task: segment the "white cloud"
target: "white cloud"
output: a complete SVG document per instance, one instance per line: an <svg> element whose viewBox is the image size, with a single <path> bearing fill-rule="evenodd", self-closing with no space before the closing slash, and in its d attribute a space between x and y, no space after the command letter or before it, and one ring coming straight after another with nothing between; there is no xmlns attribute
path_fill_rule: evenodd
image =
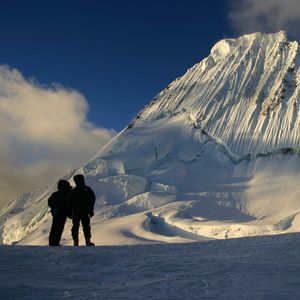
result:
<svg viewBox="0 0 300 300"><path fill-rule="evenodd" d="M25 79L20 72L7 66L0 66L0 138L1 142L0 151L0 207L22 192L30 191L56 179L74 168L79 166L97 152L101 146L113 137L116 131L100 128L96 128L87 121L88 104L84 96L77 91L56 85L46 87L32 80Z"/></svg>
<svg viewBox="0 0 300 300"><path fill-rule="evenodd" d="M300 20L300 1L298 0L231 0L229 18L233 27L241 33L258 31L265 32L275 32L283 29L289 33L294 38L299 38L300 36L299 30Z"/></svg>

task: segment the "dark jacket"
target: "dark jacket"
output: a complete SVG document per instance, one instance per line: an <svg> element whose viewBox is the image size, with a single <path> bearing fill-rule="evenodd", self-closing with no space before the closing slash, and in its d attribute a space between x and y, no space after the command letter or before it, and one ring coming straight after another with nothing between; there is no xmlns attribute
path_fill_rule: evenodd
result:
<svg viewBox="0 0 300 300"><path fill-rule="evenodd" d="M80 186L82 187L75 186L77 187L73 188L69 194L68 201L68 215L71 219L74 216L93 216L94 214L95 195L93 191L90 187L86 186Z"/></svg>
<svg viewBox="0 0 300 300"><path fill-rule="evenodd" d="M56 191L50 196L48 200L48 204L51 210L53 217L66 217L67 215L67 204L69 191Z"/></svg>

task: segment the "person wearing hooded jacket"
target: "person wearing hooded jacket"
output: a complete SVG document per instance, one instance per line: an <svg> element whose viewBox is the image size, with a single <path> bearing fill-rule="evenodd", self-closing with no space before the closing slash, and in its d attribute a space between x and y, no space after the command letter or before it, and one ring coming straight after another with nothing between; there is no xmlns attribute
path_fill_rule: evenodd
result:
<svg viewBox="0 0 300 300"><path fill-rule="evenodd" d="M60 241L64 228L67 217L67 203L68 195L71 190L71 187L68 181L64 180L59 180L57 186L58 191L52 193L48 200L48 204L51 210L51 213L53 217L52 224L49 236L49 246L60 246Z"/></svg>
<svg viewBox="0 0 300 300"><path fill-rule="evenodd" d="M68 201L68 217L72 219L73 226L72 227L71 232L74 243L74 247L79 245L79 227L81 222L83 229L85 239L86 243L86 246L94 246L94 243L91 242L91 234L90 219L94 214L95 195L92 189L85 185L85 180L83 175L74 175L73 179L76 185L69 194Z"/></svg>

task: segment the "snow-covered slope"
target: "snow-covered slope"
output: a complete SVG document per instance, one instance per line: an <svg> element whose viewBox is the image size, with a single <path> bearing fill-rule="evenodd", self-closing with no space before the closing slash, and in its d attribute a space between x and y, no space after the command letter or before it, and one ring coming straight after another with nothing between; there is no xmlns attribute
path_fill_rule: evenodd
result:
<svg viewBox="0 0 300 300"><path fill-rule="evenodd" d="M280 300L293 300L299 298L300 288L299 284L300 278L300 258L299 254L300 240L299 234L284 235L212 241L204 243L155 245L140 246L96 247L52 247L30 246L19 247L13 246L0 246L0 291L1 299L10 300L24 300L41 299L46 300L69 299L75 300L118 299L153 299L157 300L166 299L179 300L183 298L191 300L229 300L261 300L265 299Z"/></svg>
<svg viewBox="0 0 300 300"><path fill-rule="evenodd" d="M299 121L299 104L300 60L298 42L289 42L284 32L273 34L262 34L258 33L244 36L236 40L232 39L222 40L213 47L209 56L198 64L193 67L183 76L172 83L155 98L140 114L135 124L140 125L160 118L185 112L196 127L205 129L209 135L224 143L230 152L239 160L247 155L256 156L260 154L266 154L281 148L290 147L296 148L300 146L299 136L300 130Z"/></svg>
<svg viewBox="0 0 300 300"><path fill-rule="evenodd" d="M88 183L97 194L96 213L93 219L93 239L99 244L120 244L166 242L178 242L291 232L300 230L300 175L299 106L300 56L297 42L288 42L284 32L274 34L262 34L258 33L221 41L213 47L209 56L193 67L183 76L172 83L152 100L124 130L98 152L90 162L63 178L70 179L75 172L85 174ZM48 188L22 196L0 212L0 223L3 243L9 243L21 240L21 244L46 244L51 219L47 206L47 196L56 188L53 184ZM69 224L67 224L63 244L70 244Z"/></svg>

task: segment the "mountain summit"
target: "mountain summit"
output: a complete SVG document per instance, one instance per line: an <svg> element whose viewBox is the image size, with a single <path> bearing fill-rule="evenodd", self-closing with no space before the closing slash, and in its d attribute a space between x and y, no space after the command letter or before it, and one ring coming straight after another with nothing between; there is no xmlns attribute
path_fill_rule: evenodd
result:
<svg viewBox="0 0 300 300"><path fill-rule="evenodd" d="M185 112L195 126L206 130L208 134L224 143L233 154L238 158L248 155L255 156L261 153L264 154L285 147L299 147L299 100L299 88L300 76L299 69L300 59L297 41L289 42L284 31L273 34L266 34L256 33L243 36L238 39L226 39L219 42L213 47L209 56L188 70L186 74L173 82L164 90L142 111L134 122L137 126L165 117Z"/></svg>
<svg viewBox="0 0 300 300"><path fill-rule="evenodd" d="M182 77L175 80L149 103L124 130L100 150L90 162L63 178L70 180L74 174L84 174L88 184L95 190L97 198L96 214L93 218L93 239L99 244L120 244L166 242L182 242L291 232L300 230L300 189L298 183L300 179L299 103L300 59L298 43L288 41L283 31L273 34L254 33L235 39L226 39L219 42L212 48L210 55L187 71ZM18 241L22 244L47 244L50 218L46 201L55 185L21 196L0 212L1 237L4 244ZM68 227L64 235L64 244L71 244Z"/></svg>

